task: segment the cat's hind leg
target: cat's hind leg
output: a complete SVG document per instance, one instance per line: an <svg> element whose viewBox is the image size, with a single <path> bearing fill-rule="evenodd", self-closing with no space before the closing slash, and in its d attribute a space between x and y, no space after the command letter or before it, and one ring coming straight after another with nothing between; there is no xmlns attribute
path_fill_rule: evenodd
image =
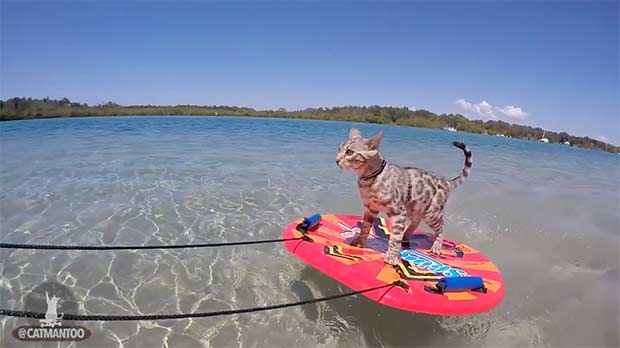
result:
<svg viewBox="0 0 620 348"><path fill-rule="evenodd" d="M436 214L438 215L433 215L425 219L425 223L432 229L435 234L435 241L434 241L430 251L432 253L439 255L441 254L441 249L443 242L443 227L444 223L443 218L443 214Z"/></svg>

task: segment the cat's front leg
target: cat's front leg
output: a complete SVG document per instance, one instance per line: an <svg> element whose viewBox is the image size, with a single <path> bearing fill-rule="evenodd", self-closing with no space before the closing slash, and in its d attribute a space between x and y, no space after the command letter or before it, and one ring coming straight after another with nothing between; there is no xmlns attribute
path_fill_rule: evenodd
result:
<svg viewBox="0 0 620 348"><path fill-rule="evenodd" d="M359 235L354 238L350 245L359 247L363 247L364 244L369 235L370 229L374 223L378 215L379 211L373 211L367 208L365 211L361 228Z"/></svg>
<svg viewBox="0 0 620 348"><path fill-rule="evenodd" d="M407 217L406 214L398 214L389 216L392 228L389 241L388 248L384 257L384 261L389 264L394 265L398 265L400 261L401 246L406 222Z"/></svg>

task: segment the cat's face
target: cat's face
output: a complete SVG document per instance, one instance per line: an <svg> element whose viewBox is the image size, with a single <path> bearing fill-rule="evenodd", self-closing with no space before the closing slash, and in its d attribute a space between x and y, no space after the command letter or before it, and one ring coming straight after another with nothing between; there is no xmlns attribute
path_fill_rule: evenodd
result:
<svg viewBox="0 0 620 348"><path fill-rule="evenodd" d="M360 170L364 168L369 160L379 155L378 146L381 140L383 132L381 131L371 139L363 139L359 130L355 128L351 128L349 135L349 139L341 144L336 159L336 163L341 169L348 170Z"/></svg>

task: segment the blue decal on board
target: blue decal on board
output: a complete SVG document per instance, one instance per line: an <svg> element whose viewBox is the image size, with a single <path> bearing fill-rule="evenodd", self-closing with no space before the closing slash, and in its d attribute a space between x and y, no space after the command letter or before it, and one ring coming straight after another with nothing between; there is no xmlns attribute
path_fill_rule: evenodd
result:
<svg viewBox="0 0 620 348"><path fill-rule="evenodd" d="M401 252L401 258L409 262L420 269L427 270L432 272L436 274L440 274L446 277L460 277L468 275L466 272L462 270L443 263L415 250L408 249Z"/></svg>

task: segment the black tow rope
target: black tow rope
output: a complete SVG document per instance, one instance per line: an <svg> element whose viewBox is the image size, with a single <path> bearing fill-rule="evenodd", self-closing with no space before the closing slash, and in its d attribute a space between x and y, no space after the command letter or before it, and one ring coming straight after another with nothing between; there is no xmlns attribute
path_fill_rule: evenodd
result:
<svg viewBox="0 0 620 348"><path fill-rule="evenodd" d="M352 296L382 289L389 288L382 294L381 298L394 287L404 285L400 280L392 283L368 288L361 290L343 293L341 294L295 302L272 305L261 306L249 308L225 310L212 312L192 313L170 314L126 316L128 315L82 315L63 313L62 321L128 321L153 320L163 320L193 318L200 318L249 313L265 311L303 305L328 301ZM0 316L4 316L24 318L45 319L45 313L37 312L23 311L0 309Z"/></svg>
<svg viewBox="0 0 620 348"><path fill-rule="evenodd" d="M301 237L277 239L272 239L249 241L225 242L193 244L169 245L145 245L123 246L82 246L60 245L48 245L26 244L0 243L0 249L27 249L50 250L133 250L156 249L173 249L196 248L206 248L232 246L259 244L264 244L282 242L301 240L308 240L309 238L305 235Z"/></svg>

